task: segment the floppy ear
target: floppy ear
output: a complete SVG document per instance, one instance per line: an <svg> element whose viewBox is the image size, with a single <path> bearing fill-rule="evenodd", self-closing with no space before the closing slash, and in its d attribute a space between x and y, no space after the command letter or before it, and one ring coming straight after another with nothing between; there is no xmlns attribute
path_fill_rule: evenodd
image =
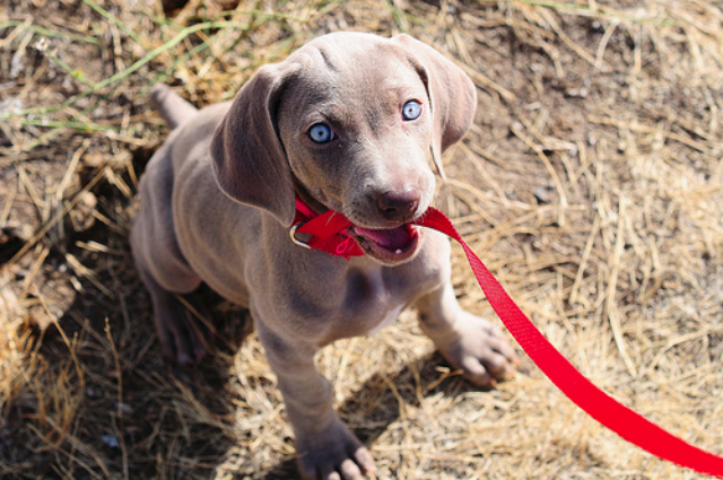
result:
<svg viewBox="0 0 723 480"><path fill-rule="evenodd" d="M406 49L419 63L421 68L419 73L425 83L430 100L433 117L433 143L431 147L434 161L440 176L444 179L444 174L441 161L441 154L450 146L460 140L472 124L477 104L476 89L472 81L464 71L431 47L405 34L394 36L391 41Z"/></svg>
<svg viewBox="0 0 723 480"><path fill-rule="evenodd" d="M215 131L211 144L211 153L217 181L221 189L232 198L242 203L264 209L272 214L284 225L292 224L295 212L294 188L288 161L277 131L277 110L284 87L290 77L298 71L299 64L284 62L264 66L248 81L237 95L225 117Z"/></svg>

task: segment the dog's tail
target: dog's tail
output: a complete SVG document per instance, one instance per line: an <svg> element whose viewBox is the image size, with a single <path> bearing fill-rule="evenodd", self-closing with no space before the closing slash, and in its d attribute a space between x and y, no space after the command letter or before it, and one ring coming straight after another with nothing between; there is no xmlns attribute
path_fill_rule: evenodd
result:
<svg viewBox="0 0 723 480"><path fill-rule="evenodd" d="M156 84L150 92L150 98L154 108L158 111L171 130L186 122L189 119L197 114L198 110L192 105L170 89L167 85L161 84Z"/></svg>

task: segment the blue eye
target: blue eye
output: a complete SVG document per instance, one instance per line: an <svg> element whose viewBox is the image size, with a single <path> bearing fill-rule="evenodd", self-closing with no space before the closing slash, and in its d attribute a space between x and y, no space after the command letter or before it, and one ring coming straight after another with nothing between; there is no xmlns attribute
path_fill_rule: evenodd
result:
<svg viewBox="0 0 723 480"><path fill-rule="evenodd" d="M404 104L402 111L402 116L405 121L412 121L417 119L421 114L421 104L415 100L411 100Z"/></svg>
<svg viewBox="0 0 723 480"><path fill-rule="evenodd" d="M331 141L335 138L335 135L331 128L327 125L322 123L318 123L311 126L308 132L308 135L311 140L318 144L323 144L327 143Z"/></svg>

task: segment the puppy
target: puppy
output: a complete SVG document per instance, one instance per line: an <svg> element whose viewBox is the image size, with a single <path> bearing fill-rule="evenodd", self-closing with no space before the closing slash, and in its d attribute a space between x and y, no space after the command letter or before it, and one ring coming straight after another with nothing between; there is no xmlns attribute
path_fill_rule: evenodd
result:
<svg viewBox="0 0 723 480"><path fill-rule="evenodd" d="M388 39L369 34L336 32L306 44L282 62L261 67L232 101L197 110L165 87L154 90L153 99L173 131L150 161L140 183L141 210L132 227L131 242L138 270L151 295L159 337L167 355L184 364L200 359L206 351L202 333L183 305L189 303L202 312L192 294L203 281L228 300L248 307L284 398L287 416L294 428L299 469L304 478L359 479L374 469L373 458L333 411L331 385L315 368L314 355L324 346L340 338L369 334L394 320L407 305L418 309L420 326L454 368L475 385L486 385L509 374L516 356L497 328L460 308L450 282L450 245L443 234L409 225L426 211L433 199L435 179L431 164L441 171L440 154L463 136L473 120L477 97L473 83L458 67L428 46L404 34ZM366 254L348 259L298 246L288 234L296 213L295 196L317 213L334 209L355 224L346 231Z"/></svg>

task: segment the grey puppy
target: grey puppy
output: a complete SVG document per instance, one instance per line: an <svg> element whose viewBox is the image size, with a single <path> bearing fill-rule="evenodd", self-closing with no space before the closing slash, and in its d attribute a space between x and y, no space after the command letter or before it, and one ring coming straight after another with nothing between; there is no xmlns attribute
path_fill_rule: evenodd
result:
<svg viewBox="0 0 723 480"><path fill-rule="evenodd" d="M158 87L151 96L173 131L150 161L140 183L141 210L133 224L131 242L138 269L151 294L159 337L167 355L184 364L201 358L206 352L202 335L183 305L189 301L201 312L191 293L203 282L229 300L249 308L269 362L276 375L296 437L298 465L303 478L360 479L375 468L370 454L338 417L332 406L332 386L315 368L314 357L321 347L341 338L368 334L395 319L403 307L416 306L422 331L432 339L445 358L473 384L482 386L511 374L516 355L497 328L460 308L450 282L450 244L443 234L409 225L429 208L435 190L434 163L439 171L441 153L463 136L473 119L476 102L475 86L463 71L430 47L404 34L388 39L369 34L339 33L318 37L279 63L262 66L232 101L197 110L166 87ZM320 251L303 249L290 240L288 229L295 216L295 194L320 213L330 209L342 213L355 224L347 231L367 254L347 260Z"/></svg>

